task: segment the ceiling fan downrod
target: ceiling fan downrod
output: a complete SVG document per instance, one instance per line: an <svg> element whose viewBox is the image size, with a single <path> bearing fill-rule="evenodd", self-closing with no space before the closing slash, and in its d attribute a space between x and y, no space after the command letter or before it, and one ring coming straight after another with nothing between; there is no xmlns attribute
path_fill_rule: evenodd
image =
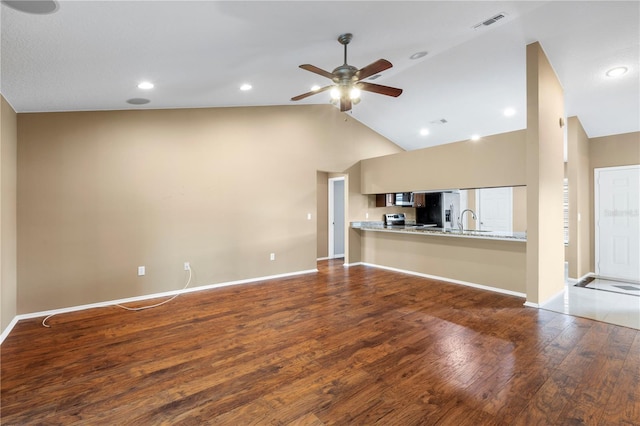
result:
<svg viewBox="0 0 640 426"><path fill-rule="evenodd" d="M347 65L347 46L350 42L354 36L350 33L344 33L346 34L342 34L338 37L338 41L343 45L344 45L344 65Z"/></svg>

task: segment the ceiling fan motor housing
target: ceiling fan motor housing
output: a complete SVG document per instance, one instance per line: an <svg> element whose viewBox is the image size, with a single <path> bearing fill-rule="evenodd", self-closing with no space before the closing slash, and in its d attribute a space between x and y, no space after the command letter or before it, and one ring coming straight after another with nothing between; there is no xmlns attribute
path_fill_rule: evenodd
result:
<svg viewBox="0 0 640 426"><path fill-rule="evenodd" d="M333 72L334 77L332 79L336 84L345 85L349 85L358 80L356 75L358 71L356 67L346 64L344 64L334 69Z"/></svg>

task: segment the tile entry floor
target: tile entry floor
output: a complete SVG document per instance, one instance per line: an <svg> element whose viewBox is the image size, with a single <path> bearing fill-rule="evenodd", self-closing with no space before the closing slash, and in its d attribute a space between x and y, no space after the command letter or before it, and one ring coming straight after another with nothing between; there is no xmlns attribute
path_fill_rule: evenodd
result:
<svg viewBox="0 0 640 426"><path fill-rule="evenodd" d="M565 291L542 305L540 308L552 311L596 320L612 324L624 326L640 330L640 297L635 295L618 293L609 291L575 286L576 282L569 282L565 280ZM610 285L620 285L621 283L596 278L592 283L604 288Z"/></svg>

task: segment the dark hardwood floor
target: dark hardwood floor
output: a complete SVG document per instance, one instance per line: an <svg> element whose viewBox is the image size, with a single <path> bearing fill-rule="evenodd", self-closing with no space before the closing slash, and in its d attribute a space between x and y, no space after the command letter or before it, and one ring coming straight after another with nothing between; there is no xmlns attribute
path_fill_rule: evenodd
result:
<svg viewBox="0 0 640 426"><path fill-rule="evenodd" d="M341 261L320 262L320 273L186 294L161 307L138 312L109 307L55 316L48 321L52 328L43 328L37 319L20 322L1 346L1 420L4 425L41 424L119 424L223 425L274 424L317 425L338 424L431 425L640 425L640 331L523 306L523 299L362 266L344 268Z"/></svg>

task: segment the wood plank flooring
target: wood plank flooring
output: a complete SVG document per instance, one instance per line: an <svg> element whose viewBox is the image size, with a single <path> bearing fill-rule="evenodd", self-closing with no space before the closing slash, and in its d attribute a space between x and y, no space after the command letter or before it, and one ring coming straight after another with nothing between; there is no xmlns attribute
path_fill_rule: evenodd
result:
<svg viewBox="0 0 640 426"><path fill-rule="evenodd" d="M523 299L362 266L344 268L340 261L319 262L320 273L186 294L161 307L133 313L111 306L51 317L50 328L41 327L40 320L21 321L1 346L1 424L6 425L38 424L305 425L358 424L412 425L640 425L640 331L523 306Z"/></svg>

